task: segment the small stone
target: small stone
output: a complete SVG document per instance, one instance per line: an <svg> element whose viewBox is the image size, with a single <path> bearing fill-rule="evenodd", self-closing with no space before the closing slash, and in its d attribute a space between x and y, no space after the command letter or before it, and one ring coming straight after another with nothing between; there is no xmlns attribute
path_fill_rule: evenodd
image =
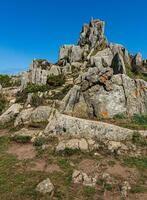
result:
<svg viewBox="0 0 147 200"><path fill-rule="evenodd" d="M77 170L74 170L72 177L74 183L80 183L86 186L92 187L96 185L97 179L97 177L93 177L89 176L85 173Z"/></svg>
<svg viewBox="0 0 147 200"><path fill-rule="evenodd" d="M128 191L132 189L131 188L130 184L126 181L125 181L122 186L121 189L121 194L122 198L126 199L127 195L128 195Z"/></svg>
<svg viewBox="0 0 147 200"><path fill-rule="evenodd" d="M45 194L49 193L51 197L52 195L53 197L54 191L54 186L48 177L47 179L43 181L37 185L36 190L37 191L43 194Z"/></svg>

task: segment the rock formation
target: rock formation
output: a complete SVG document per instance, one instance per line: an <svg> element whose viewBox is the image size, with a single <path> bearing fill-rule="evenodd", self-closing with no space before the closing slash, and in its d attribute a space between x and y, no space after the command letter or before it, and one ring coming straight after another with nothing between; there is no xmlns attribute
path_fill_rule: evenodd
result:
<svg viewBox="0 0 147 200"><path fill-rule="evenodd" d="M129 53L128 50L121 45L109 43L104 34L104 27L105 23L103 21L92 19L89 24L83 26L77 45L63 45L60 49L58 62L56 64L52 64L43 59L37 59L33 61L30 67L30 70L21 74L21 87L17 87L15 90L3 88L3 93L5 94L9 93L11 101L10 105L21 100L23 105L20 105L16 112L14 107L19 104L12 105L0 118L2 123L9 121L12 117L15 122L15 126L28 124L36 122L41 123L48 120L51 114L51 105L60 112L58 116L60 120L52 120L52 123L56 122L58 126L63 123L63 129L72 129L75 125L74 132L82 131L75 126L76 121L79 124L80 128L84 130L82 127L88 123L88 127L89 133L92 129L88 121L81 124L81 118L100 120L105 118L109 119L122 114L128 117L132 116L135 114L143 115L147 113L147 81L146 83L147 64L146 60L143 60L142 56L139 52L134 56ZM33 101L35 107L39 103L45 105L45 107L31 108L31 102ZM47 126L45 132L52 127L53 123L51 126ZM72 121L71 127L66 125ZM19 100L17 96L19 91ZM70 116L76 117L71 119ZM56 133L56 128L53 129ZM48 81L50 77L52 79ZM68 117L65 115L71 115ZM96 130L100 130L97 127ZM21 113L19 114L20 109Z"/></svg>

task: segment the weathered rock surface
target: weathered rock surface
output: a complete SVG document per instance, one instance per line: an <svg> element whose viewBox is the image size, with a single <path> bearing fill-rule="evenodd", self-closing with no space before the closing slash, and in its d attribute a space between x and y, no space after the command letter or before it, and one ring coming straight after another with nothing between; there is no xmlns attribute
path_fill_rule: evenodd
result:
<svg viewBox="0 0 147 200"><path fill-rule="evenodd" d="M47 179L43 181L37 185L36 190L37 191L43 194L50 194L48 195L53 196L54 192L54 186L49 178L47 178Z"/></svg>
<svg viewBox="0 0 147 200"><path fill-rule="evenodd" d="M79 45L82 47L86 45L88 45L89 49L91 49L95 47L95 48L97 47L101 47L101 45L107 45L107 42L104 35L104 27L105 23L103 21L97 20L93 20L93 18L89 24L85 24L83 27L82 31L80 35Z"/></svg>
<svg viewBox="0 0 147 200"><path fill-rule="evenodd" d="M4 124L9 122L15 119L15 118L19 113L23 107L21 106L23 105L18 104L14 104L10 107L9 108L9 109L4 112L0 117L0 124Z"/></svg>
<svg viewBox="0 0 147 200"><path fill-rule="evenodd" d="M72 179L75 184L82 184L86 186L93 187L95 186L97 181L97 177L94 177L88 176L86 173L76 170L75 169L72 175Z"/></svg>
<svg viewBox="0 0 147 200"><path fill-rule="evenodd" d="M92 138L90 139L96 138L99 140L108 139L106 140L117 141L121 141L126 140L131 138L134 131L124 128L98 121L87 120L74 117L73 117L55 112L49 119L49 123L46 128L44 132L46 136L49 135L63 135L74 136L78 136L86 138Z"/></svg>
<svg viewBox="0 0 147 200"><path fill-rule="evenodd" d="M64 98L62 103L62 107L61 112L79 117L82 112L82 116L95 117L99 118L103 117L106 118L110 118L118 114L122 113L131 116L135 114L147 114L147 100L146 102L147 94L147 82L140 80L134 80L123 74L113 75L110 69L108 68L104 70L99 72L97 69L93 68L90 72L90 70L86 73L79 77L76 82L79 85L75 85ZM76 107L78 107L78 112L76 112Z"/></svg>
<svg viewBox="0 0 147 200"><path fill-rule="evenodd" d="M98 147L98 143L97 145L95 141L91 139L87 139L87 140L83 138L78 139L77 137L77 139L73 139L60 141L56 148L57 153L58 152L61 152L67 149L75 150L79 150L84 152L91 151L95 149L95 151Z"/></svg>
<svg viewBox="0 0 147 200"><path fill-rule="evenodd" d="M42 123L47 122L52 110L50 106L40 106L35 109L31 108L26 109L21 111L19 115L17 117L15 121L14 126L22 125L33 124L38 123Z"/></svg>
<svg viewBox="0 0 147 200"><path fill-rule="evenodd" d="M83 51L81 47L77 45L78 46L72 45L64 45L64 46L60 48L59 59L60 60L62 59L70 63L75 62L81 61L82 59Z"/></svg>

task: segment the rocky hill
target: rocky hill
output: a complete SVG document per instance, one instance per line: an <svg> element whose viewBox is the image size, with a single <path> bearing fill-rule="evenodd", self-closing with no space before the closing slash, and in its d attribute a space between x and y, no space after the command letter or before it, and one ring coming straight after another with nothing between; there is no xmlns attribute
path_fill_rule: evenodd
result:
<svg viewBox="0 0 147 200"><path fill-rule="evenodd" d="M12 154L16 156L19 161L14 164L23 164L25 158L35 163L35 171L42 171L41 178L38 177L32 189L36 194L28 194L26 188L24 198L19 195L13 195L12 199L42 199L47 199L46 194L50 194L51 199L137 199L143 200L147 199L147 185L146 181L147 175L147 107L147 60L143 59L141 54L131 55L126 48L121 45L109 43L104 34L105 23L97 19L92 19L89 24L85 24L82 29L78 43L75 45L64 45L60 48L58 62L53 64L46 60L42 59L33 60L29 70L17 76L0 75L0 143L3 149L0 153L0 157L5 160ZM20 169L27 173L25 166L17 167L15 176L19 174ZM0 173L9 174L7 169L11 170L11 165L4 170L0 165ZM10 199L10 191L2 195L3 199ZM26 167L29 171L33 171L29 162ZM34 187L45 177L47 178L37 186L35 191ZM48 166L46 158L53 163ZM5 191L0 187L0 195ZM24 181L31 183L29 178ZM17 192L18 188L11 187ZM6 153L5 145L8 149ZM135 168L130 170L130 166ZM10 180L14 182L14 177ZM37 161L41 155L40 161ZM59 177L56 175L62 173ZM61 177L66 180L60 180ZM141 183L140 176L143 179ZM16 144L17 148L13 148ZM36 150L33 146L37 146ZM27 154L27 149L30 149ZM56 181L56 176L59 184Z"/></svg>

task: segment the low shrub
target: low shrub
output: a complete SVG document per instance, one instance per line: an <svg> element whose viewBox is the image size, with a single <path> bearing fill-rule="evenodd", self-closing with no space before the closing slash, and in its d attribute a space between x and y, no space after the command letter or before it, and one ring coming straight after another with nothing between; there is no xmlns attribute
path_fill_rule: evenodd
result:
<svg viewBox="0 0 147 200"><path fill-rule="evenodd" d="M37 107L43 104L43 98L40 97L36 94L35 93L32 97L31 101L31 105L35 107Z"/></svg>
<svg viewBox="0 0 147 200"><path fill-rule="evenodd" d="M47 84L50 86L57 87L58 86L62 86L65 82L65 77L61 74L56 76L54 75L49 75L47 79Z"/></svg>
<svg viewBox="0 0 147 200"><path fill-rule="evenodd" d="M24 90L25 93L31 93L44 92L48 91L50 88L48 85L42 85L30 84L30 82Z"/></svg>
<svg viewBox="0 0 147 200"><path fill-rule="evenodd" d="M0 96L0 114L2 114L2 112L5 108L7 103L7 101L2 95L1 93Z"/></svg>
<svg viewBox="0 0 147 200"><path fill-rule="evenodd" d="M136 132L134 132L132 138L132 142L137 145L143 146L147 146L147 142L146 138L143 137L140 133Z"/></svg>
<svg viewBox="0 0 147 200"><path fill-rule="evenodd" d="M147 125L147 114L145 115L141 115L135 114L132 119L133 122L140 125Z"/></svg>
<svg viewBox="0 0 147 200"><path fill-rule="evenodd" d="M125 119L127 117L122 113L118 114L117 114L112 118L117 119Z"/></svg>
<svg viewBox="0 0 147 200"><path fill-rule="evenodd" d="M4 75L0 74L0 83L2 86L4 88L12 86L11 78L7 75Z"/></svg>

